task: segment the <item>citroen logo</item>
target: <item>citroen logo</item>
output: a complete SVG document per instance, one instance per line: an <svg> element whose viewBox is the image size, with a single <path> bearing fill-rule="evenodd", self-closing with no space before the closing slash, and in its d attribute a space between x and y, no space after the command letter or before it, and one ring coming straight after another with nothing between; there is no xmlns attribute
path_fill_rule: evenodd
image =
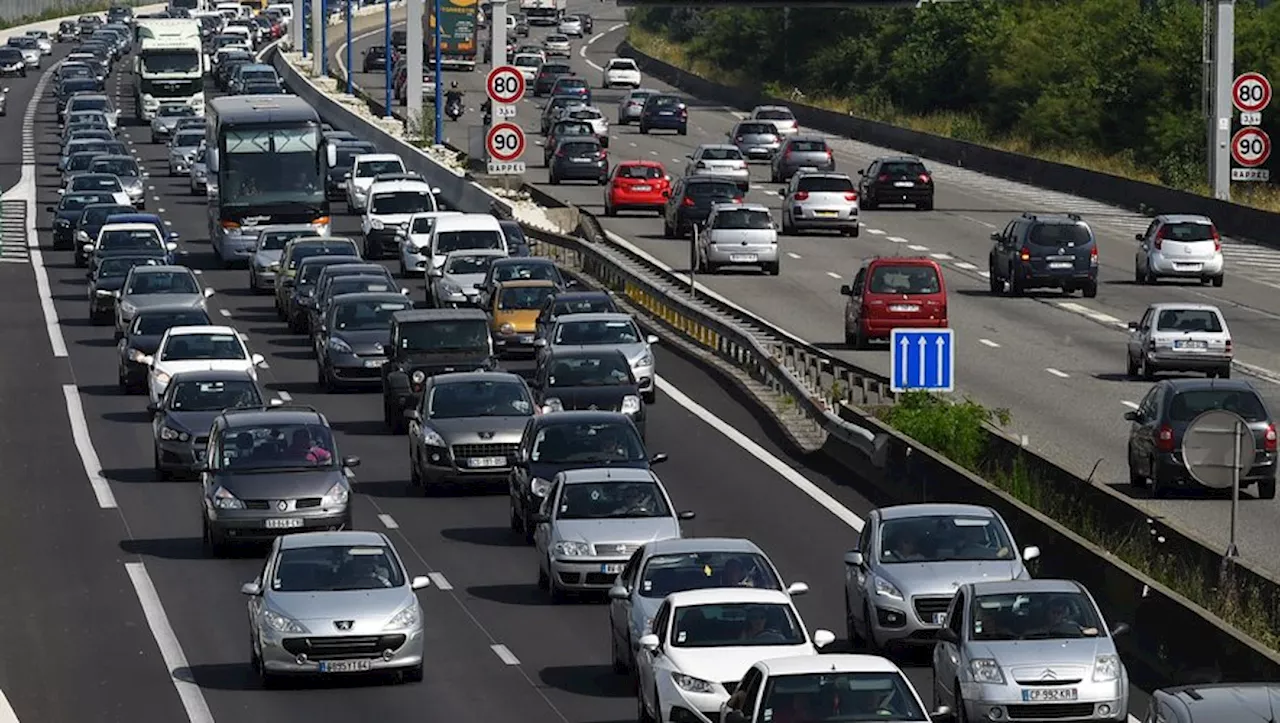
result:
<svg viewBox="0 0 1280 723"><path fill-rule="evenodd" d="M281 500L277 502L277 509L280 511L287 511L289 505L287 500Z"/></svg>
<svg viewBox="0 0 1280 723"><path fill-rule="evenodd" d="M354 621L352 620L337 620L339 621L334 621L334 625L337 630L342 631L348 631L352 628Z"/></svg>
<svg viewBox="0 0 1280 723"><path fill-rule="evenodd" d="M495 437L495 432L491 431L482 431L477 434L482 439L491 439Z"/></svg>
<svg viewBox="0 0 1280 723"><path fill-rule="evenodd" d="M1040 680L1057 680L1057 674L1051 669L1046 669L1042 675Z"/></svg>

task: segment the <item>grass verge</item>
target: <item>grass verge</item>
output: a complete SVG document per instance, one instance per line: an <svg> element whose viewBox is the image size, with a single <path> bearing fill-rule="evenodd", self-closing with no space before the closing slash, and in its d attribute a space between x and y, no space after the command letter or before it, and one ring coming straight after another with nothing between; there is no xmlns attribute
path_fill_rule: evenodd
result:
<svg viewBox="0 0 1280 723"><path fill-rule="evenodd" d="M1114 553L1117 557L1208 610L1272 650L1280 650L1280 611L1269 608L1259 590L1235 580L1216 587L1163 548L1159 537L1152 535L1145 525L1137 524L1129 530L1116 530L1085 507L1039 482L1019 459L1008 465L994 464L987 456L985 423L1004 427L1011 419L1007 410L990 410L969 399L958 402L922 391L902 395L896 405L875 410L877 418L923 445L929 447L1087 539Z"/></svg>
<svg viewBox="0 0 1280 723"><path fill-rule="evenodd" d="M1079 148L1047 148L1015 136L990 136L975 115L953 112L919 115L904 113L889 104L873 104L849 98L804 94L803 89L785 88L769 83L762 87L763 92L776 98L790 98L808 105L952 139L965 141L1014 153L1165 187L1156 171L1142 164L1130 153L1110 155ZM628 29L628 39L632 46L648 55L703 78L714 78L725 85L751 87L760 83L743 76L742 72L717 67L700 58L693 57L684 46L632 24ZM1258 183L1235 183L1231 190L1233 203L1280 213L1280 187ZM1180 185L1180 190L1208 197L1213 195L1206 182Z"/></svg>

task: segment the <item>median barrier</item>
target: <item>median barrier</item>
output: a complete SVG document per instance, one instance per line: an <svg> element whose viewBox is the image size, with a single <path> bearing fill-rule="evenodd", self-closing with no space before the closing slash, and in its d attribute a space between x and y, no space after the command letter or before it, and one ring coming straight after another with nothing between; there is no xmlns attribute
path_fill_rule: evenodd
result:
<svg viewBox="0 0 1280 723"><path fill-rule="evenodd" d="M618 48L618 54L635 60L643 72L696 97L747 111L758 105L776 104L790 107L801 125L827 133L1055 191L1076 195L1146 214L1176 213L1199 214L1212 218L1222 234L1248 239L1280 249L1280 214L1152 184L896 126L768 96L758 89L728 86L697 76L644 53L624 41Z"/></svg>

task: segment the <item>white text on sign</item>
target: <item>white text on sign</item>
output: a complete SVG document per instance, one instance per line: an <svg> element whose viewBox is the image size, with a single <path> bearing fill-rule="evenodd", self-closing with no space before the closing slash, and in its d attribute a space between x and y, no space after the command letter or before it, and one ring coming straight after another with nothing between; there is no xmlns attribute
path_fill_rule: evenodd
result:
<svg viewBox="0 0 1280 723"><path fill-rule="evenodd" d="M1268 169L1247 168L1232 168L1230 176L1231 181L1236 182L1269 182L1270 178L1270 174Z"/></svg>
<svg viewBox="0 0 1280 723"><path fill-rule="evenodd" d="M523 175L526 171L526 165L523 161L501 162L489 161L487 170L490 175Z"/></svg>

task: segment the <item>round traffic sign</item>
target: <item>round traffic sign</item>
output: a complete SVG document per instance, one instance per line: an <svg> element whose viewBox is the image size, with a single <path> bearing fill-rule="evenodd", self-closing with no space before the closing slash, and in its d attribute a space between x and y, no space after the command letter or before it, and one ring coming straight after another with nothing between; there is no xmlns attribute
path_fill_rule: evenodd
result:
<svg viewBox="0 0 1280 723"><path fill-rule="evenodd" d="M1272 87L1267 78L1260 73L1254 72L1246 72L1237 77L1232 86L1232 96L1234 107L1243 112L1260 112L1268 106L1272 98Z"/></svg>
<svg viewBox="0 0 1280 723"><path fill-rule="evenodd" d="M511 123L499 123L491 128L486 137L486 149L491 159L498 161L513 161L521 157L525 150L525 135L520 127Z"/></svg>
<svg viewBox="0 0 1280 723"><path fill-rule="evenodd" d="M524 96L526 87L524 78L521 72L514 66L500 66L491 70L486 79L486 90L489 99L498 104L511 104L516 102Z"/></svg>
<svg viewBox="0 0 1280 723"><path fill-rule="evenodd" d="M1262 165L1268 160L1271 150L1271 142L1267 133L1258 127L1246 127L1238 131L1232 138L1231 151L1232 158L1238 165L1248 168L1254 168Z"/></svg>
<svg viewBox="0 0 1280 723"><path fill-rule="evenodd" d="M1183 458L1188 471L1199 482L1207 487L1219 489L1230 488L1238 481L1238 477L1252 468L1256 451L1254 436L1246 421L1236 413L1222 410L1211 410L1198 415L1187 428L1183 437Z"/></svg>

